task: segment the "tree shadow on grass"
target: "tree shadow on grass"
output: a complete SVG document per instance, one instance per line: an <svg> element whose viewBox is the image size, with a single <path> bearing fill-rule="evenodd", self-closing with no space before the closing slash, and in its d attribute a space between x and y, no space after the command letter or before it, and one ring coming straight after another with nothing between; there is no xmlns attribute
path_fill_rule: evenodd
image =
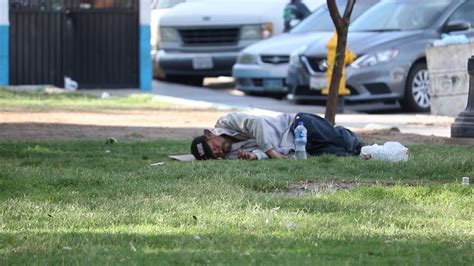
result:
<svg viewBox="0 0 474 266"><path fill-rule="evenodd" d="M18 232L6 232L0 233L2 261L8 265L13 264L108 264L164 265L225 264L245 265L249 264L270 265L358 264L385 265L389 264L454 265L472 265L473 257L471 252L472 244L461 242L457 239L448 239L420 237L411 237L403 239L388 235L374 236L359 236L340 235L336 237L323 237L324 233L316 228L313 235L299 236L297 230L291 231L284 235L272 235L270 231L261 236L253 234L235 232L197 233L164 233L159 231L142 233L103 233L81 232L53 233Z"/></svg>

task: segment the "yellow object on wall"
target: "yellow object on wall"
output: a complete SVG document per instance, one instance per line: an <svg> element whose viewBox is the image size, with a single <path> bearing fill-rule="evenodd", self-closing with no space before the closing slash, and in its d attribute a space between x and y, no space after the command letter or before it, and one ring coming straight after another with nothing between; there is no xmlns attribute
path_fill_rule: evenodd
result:
<svg viewBox="0 0 474 266"><path fill-rule="evenodd" d="M324 95L329 95L329 88L331 83L331 79L335 63L336 52L337 44L337 39L338 37L336 32L326 45L328 51L327 58L328 68L327 73L327 87L320 92ZM346 88L345 66L342 72L338 90L339 95L350 95L350 90ZM351 63L356 59L356 55L350 50L346 49L345 54L345 59L344 64L347 65Z"/></svg>

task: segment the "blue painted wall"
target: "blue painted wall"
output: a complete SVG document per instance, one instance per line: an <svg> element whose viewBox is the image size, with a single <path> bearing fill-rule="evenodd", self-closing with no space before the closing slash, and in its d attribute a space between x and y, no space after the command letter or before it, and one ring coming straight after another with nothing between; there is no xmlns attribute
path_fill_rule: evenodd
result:
<svg viewBox="0 0 474 266"><path fill-rule="evenodd" d="M9 83L9 26L4 25L0 25L0 85L8 85Z"/></svg>
<svg viewBox="0 0 474 266"><path fill-rule="evenodd" d="M151 51L150 36L151 33L149 25L140 25L139 33L139 45L140 49L139 56L140 63L139 68L140 75L139 78L140 78L139 82L140 90L148 92L152 90L152 62L150 52Z"/></svg>

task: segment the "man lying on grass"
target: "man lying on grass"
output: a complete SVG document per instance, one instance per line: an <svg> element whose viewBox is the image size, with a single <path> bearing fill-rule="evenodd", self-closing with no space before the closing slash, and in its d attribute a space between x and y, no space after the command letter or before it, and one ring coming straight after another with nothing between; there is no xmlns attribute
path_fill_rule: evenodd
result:
<svg viewBox="0 0 474 266"><path fill-rule="evenodd" d="M243 113L231 112L219 118L214 128L209 130L204 130L204 135L195 138L191 145L191 152L197 160L220 159L241 159L252 160L293 158L295 150L295 145L293 131L301 120L307 130L307 139L306 150L309 155L316 156L326 154L331 154L339 156L359 155L363 143L352 131L340 126L333 127L327 120L316 115L307 113L289 114L282 114L275 117L265 116L256 116Z"/></svg>

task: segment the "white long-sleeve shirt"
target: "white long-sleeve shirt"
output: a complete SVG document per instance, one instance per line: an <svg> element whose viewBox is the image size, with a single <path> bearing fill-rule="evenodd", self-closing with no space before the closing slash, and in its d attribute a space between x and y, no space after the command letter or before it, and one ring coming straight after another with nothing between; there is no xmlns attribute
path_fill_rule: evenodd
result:
<svg viewBox="0 0 474 266"><path fill-rule="evenodd" d="M274 117L270 116L256 116L243 113L233 112L220 117L215 126L211 131L216 135L227 135L239 141L233 145L230 153L225 156L229 159L237 158L238 149L242 149L255 153L258 159L267 159L265 152L272 149L286 156L292 154L295 148L294 137L291 128L294 122L295 115L289 114L282 114Z"/></svg>

